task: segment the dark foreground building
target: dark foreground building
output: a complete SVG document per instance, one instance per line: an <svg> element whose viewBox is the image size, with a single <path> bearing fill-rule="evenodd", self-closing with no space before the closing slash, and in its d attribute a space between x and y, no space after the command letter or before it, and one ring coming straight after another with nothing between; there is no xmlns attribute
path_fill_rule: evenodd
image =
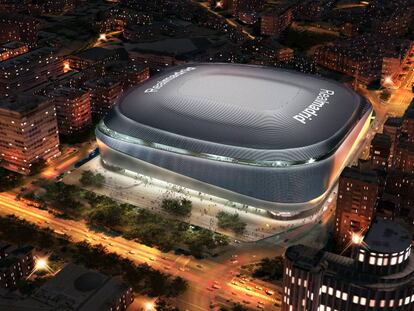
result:
<svg viewBox="0 0 414 311"><path fill-rule="evenodd" d="M282 311L360 311L364 310L410 311L414 310L414 257L411 253L411 237L407 231L392 221L380 220L375 220L360 245L355 245L351 257L346 257L300 245L292 246L287 249L286 254L283 283L283 296Z"/></svg>
<svg viewBox="0 0 414 311"><path fill-rule="evenodd" d="M108 116L98 126L96 134L103 161L106 166L129 170L243 204L265 209L274 217L287 218L302 217L314 212L326 196L363 136L369 124L372 108L368 102L350 89L336 82L313 76L265 67L230 64L191 64L170 69L148 80L121 98Z"/></svg>

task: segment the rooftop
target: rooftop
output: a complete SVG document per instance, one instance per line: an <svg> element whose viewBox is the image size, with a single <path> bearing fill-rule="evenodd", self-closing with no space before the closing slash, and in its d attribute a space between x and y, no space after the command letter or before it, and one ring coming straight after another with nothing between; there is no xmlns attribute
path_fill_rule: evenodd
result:
<svg viewBox="0 0 414 311"><path fill-rule="evenodd" d="M34 110L41 104L48 100L45 97L25 94L16 94L6 97L0 97L0 109L12 111L17 113L24 114L28 113Z"/></svg>
<svg viewBox="0 0 414 311"><path fill-rule="evenodd" d="M79 58L88 60L97 61L116 55L116 50L114 49L107 49L99 47L94 47L75 54L75 56Z"/></svg>
<svg viewBox="0 0 414 311"><path fill-rule="evenodd" d="M393 253L402 251L407 249L411 244L411 237L408 231L400 225L394 222L389 220L375 219L372 224L370 228L366 234L364 238L364 242L366 243L369 250L381 253Z"/></svg>
<svg viewBox="0 0 414 311"><path fill-rule="evenodd" d="M152 142L198 152L225 156L240 159L263 161L306 161L324 156L335 150L355 125L371 108L365 100L348 88L338 83L315 76L301 74L296 72L266 67L235 64L191 64L175 67L151 78L124 96L113 113L105 119L106 126L114 131ZM324 101L315 113L310 107L319 100ZM307 113L310 109L313 115ZM305 115L310 118L301 118Z"/></svg>
<svg viewBox="0 0 414 311"><path fill-rule="evenodd" d="M388 149L391 145L391 139L387 134L377 133L376 133L372 141L372 145L377 146L388 147Z"/></svg>
<svg viewBox="0 0 414 311"><path fill-rule="evenodd" d="M346 167L343 171L341 175L341 177L343 177L362 181L376 184L379 182L378 178L378 174L377 172L372 170L368 170L358 167Z"/></svg>
<svg viewBox="0 0 414 311"><path fill-rule="evenodd" d="M68 264L54 277L48 281L39 289L35 293L32 298L52 307L56 310L61 309L83 311L107 310L110 303L119 298L129 287L119 278L109 277L101 273L73 264Z"/></svg>

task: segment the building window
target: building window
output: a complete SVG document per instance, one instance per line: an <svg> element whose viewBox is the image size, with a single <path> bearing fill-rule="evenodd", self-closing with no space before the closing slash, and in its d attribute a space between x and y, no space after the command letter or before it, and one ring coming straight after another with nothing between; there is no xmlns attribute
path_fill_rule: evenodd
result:
<svg viewBox="0 0 414 311"><path fill-rule="evenodd" d="M357 304L359 301L359 297L355 295L353 297L353 303Z"/></svg>
<svg viewBox="0 0 414 311"><path fill-rule="evenodd" d="M348 295L347 293L343 292L342 295L342 300L347 301Z"/></svg>

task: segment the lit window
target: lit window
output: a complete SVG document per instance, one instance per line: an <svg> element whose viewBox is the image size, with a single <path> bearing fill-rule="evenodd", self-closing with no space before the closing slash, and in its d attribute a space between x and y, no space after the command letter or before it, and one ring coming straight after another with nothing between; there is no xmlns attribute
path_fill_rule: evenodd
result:
<svg viewBox="0 0 414 311"><path fill-rule="evenodd" d="M375 265L375 260L377 259L373 256L370 256L369 259L369 264L374 265Z"/></svg>
<svg viewBox="0 0 414 311"><path fill-rule="evenodd" d="M359 297L355 295L353 297L353 303L357 304L359 300Z"/></svg>
<svg viewBox="0 0 414 311"><path fill-rule="evenodd" d="M348 295L347 293L343 292L342 295L342 300L347 301Z"/></svg>
<svg viewBox="0 0 414 311"><path fill-rule="evenodd" d="M336 290L336 297L339 298L341 297L341 292L338 290Z"/></svg>
<svg viewBox="0 0 414 311"><path fill-rule="evenodd" d="M391 265L395 265L397 262L397 257L392 257L391 260Z"/></svg>
<svg viewBox="0 0 414 311"><path fill-rule="evenodd" d="M369 303L370 308L371 307L375 307L375 300L373 299L371 299Z"/></svg>
<svg viewBox="0 0 414 311"><path fill-rule="evenodd" d="M360 300L360 304L364 306L366 305L366 298L365 297L361 297Z"/></svg>
<svg viewBox="0 0 414 311"><path fill-rule="evenodd" d="M359 254L358 260L361 262L365 261L364 260L364 256L365 258L364 254Z"/></svg>
<svg viewBox="0 0 414 311"><path fill-rule="evenodd" d="M327 292L327 288L324 284L322 287L322 293L326 293Z"/></svg>

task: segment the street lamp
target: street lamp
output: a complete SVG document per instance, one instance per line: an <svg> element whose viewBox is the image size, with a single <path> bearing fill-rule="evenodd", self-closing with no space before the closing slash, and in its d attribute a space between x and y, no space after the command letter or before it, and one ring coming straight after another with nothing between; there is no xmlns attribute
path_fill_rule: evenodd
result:
<svg viewBox="0 0 414 311"><path fill-rule="evenodd" d="M363 240L363 236L361 234L357 233L353 233L351 239L353 244L359 245L361 244Z"/></svg>
<svg viewBox="0 0 414 311"><path fill-rule="evenodd" d="M154 307L154 303L152 302L146 302L145 305L145 309L146 311L150 311L155 310Z"/></svg>
<svg viewBox="0 0 414 311"><path fill-rule="evenodd" d="M104 41L108 40L107 39L106 35L107 34L103 33L99 35L99 40Z"/></svg>
<svg viewBox="0 0 414 311"><path fill-rule="evenodd" d="M35 265L34 267L35 271L43 271L48 270L49 266L48 267L48 262L47 258L36 258L35 261Z"/></svg>

